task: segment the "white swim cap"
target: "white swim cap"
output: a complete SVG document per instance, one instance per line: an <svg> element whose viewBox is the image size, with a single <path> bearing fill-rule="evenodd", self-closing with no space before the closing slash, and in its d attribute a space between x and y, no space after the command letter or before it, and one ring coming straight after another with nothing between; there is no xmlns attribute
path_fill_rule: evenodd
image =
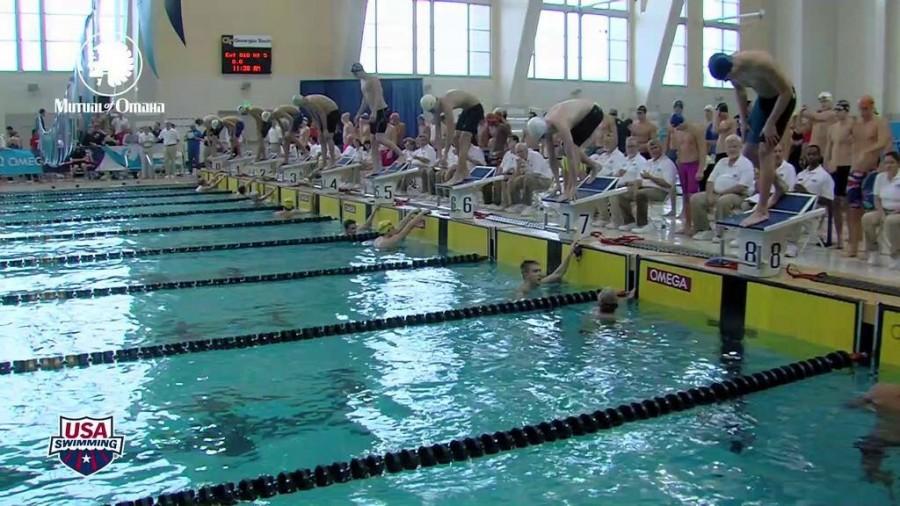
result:
<svg viewBox="0 0 900 506"><path fill-rule="evenodd" d="M434 95L428 94L423 96L420 100L420 106L424 112L432 112L435 108L437 106L438 100Z"/></svg>
<svg viewBox="0 0 900 506"><path fill-rule="evenodd" d="M273 114L269 111L263 111L261 115L262 120L265 121L269 121L272 115Z"/></svg>
<svg viewBox="0 0 900 506"><path fill-rule="evenodd" d="M218 128L220 125L221 124L219 119L213 119L211 122L211 126L214 128Z"/></svg>
<svg viewBox="0 0 900 506"><path fill-rule="evenodd" d="M529 120L526 125L525 130L527 134L535 140L543 138L547 132L548 128L546 121L542 118L538 117L534 117Z"/></svg>
<svg viewBox="0 0 900 506"><path fill-rule="evenodd" d="M238 106L237 110L241 115L246 114L249 108L246 104L241 104L243 105Z"/></svg>
<svg viewBox="0 0 900 506"><path fill-rule="evenodd" d="M299 95L294 95L292 98L292 103L293 105L298 107L302 104L304 100L304 96L297 94Z"/></svg>

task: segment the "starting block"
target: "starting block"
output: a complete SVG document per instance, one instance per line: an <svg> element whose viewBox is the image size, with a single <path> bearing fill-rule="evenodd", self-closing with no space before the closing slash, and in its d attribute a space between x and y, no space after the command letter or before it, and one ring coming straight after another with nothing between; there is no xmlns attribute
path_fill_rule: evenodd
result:
<svg viewBox="0 0 900 506"><path fill-rule="evenodd" d="M207 160L210 169L216 172L221 172L224 168L224 163L228 160L230 155L226 154L221 154L220 155L210 156Z"/></svg>
<svg viewBox="0 0 900 506"><path fill-rule="evenodd" d="M335 166L321 171L322 183L322 189L327 193L338 193L339 189L341 185L349 182L347 176L357 169L361 167L361 163L355 163L353 157L347 156L342 156L337 162Z"/></svg>
<svg viewBox="0 0 900 506"><path fill-rule="evenodd" d="M450 214L451 218L470 219L474 217L475 198L479 190L484 186L491 183L505 180L507 178L502 175L495 175L497 168L489 166L475 166L465 180L453 186L445 185L437 185L437 188L445 189L449 192L450 206Z"/></svg>
<svg viewBox="0 0 900 506"><path fill-rule="evenodd" d="M752 212L738 214L717 222L718 226L724 229L737 229L737 238L741 252L738 261L738 272L744 274L757 277L771 277L779 274L784 264L783 260L786 250L787 236L792 229L812 220L817 220L826 214L826 209L816 207L817 198L815 195L800 193L786 193L769 211L769 219L759 224L748 227L741 227L740 223ZM725 241L721 241L724 249Z"/></svg>
<svg viewBox="0 0 900 506"><path fill-rule="evenodd" d="M373 193L376 204L388 204L393 202L395 196L395 192L399 182L405 176L418 174L419 170L413 167L408 163L402 163L398 161L393 164L389 167L378 173L374 173L367 176L373 187Z"/></svg>
<svg viewBox="0 0 900 506"><path fill-rule="evenodd" d="M249 175L260 178L274 178L276 175L276 167L277 169L279 159L275 158L270 158L259 161L255 161L249 165L248 170Z"/></svg>
<svg viewBox="0 0 900 506"><path fill-rule="evenodd" d="M255 157L251 153L247 153L238 157L226 159L223 163L224 170L228 172L232 175L243 175L242 169L254 163Z"/></svg>
<svg viewBox="0 0 900 506"><path fill-rule="evenodd" d="M318 163L316 159L305 156L288 164L276 167L278 181L295 185L301 182L301 180L308 177L311 172L315 169Z"/></svg>
<svg viewBox="0 0 900 506"><path fill-rule="evenodd" d="M563 219L562 227L568 231L577 231L582 235L586 234L594 210L599 202L627 192L629 188L623 187L617 189L618 178L601 176L588 183L586 179L576 188L576 198L570 201L564 200L560 197L546 197L541 200L546 207L558 209Z"/></svg>

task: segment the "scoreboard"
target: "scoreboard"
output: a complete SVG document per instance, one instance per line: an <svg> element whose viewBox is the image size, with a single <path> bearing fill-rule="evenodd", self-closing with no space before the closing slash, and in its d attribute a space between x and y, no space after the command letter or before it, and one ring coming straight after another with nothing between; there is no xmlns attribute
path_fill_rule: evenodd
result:
<svg viewBox="0 0 900 506"><path fill-rule="evenodd" d="M271 36L265 35L221 35L222 74L243 74L256 75L271 74L272 50L272 43Z"/></svg>

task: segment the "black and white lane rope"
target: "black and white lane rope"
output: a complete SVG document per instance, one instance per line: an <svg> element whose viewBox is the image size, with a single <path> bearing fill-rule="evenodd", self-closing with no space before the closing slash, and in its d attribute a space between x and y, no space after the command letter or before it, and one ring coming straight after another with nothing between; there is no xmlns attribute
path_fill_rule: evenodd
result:
<svg viewBox="0 0 900 506"><path fill-rule="evenodd" d="M350 275L363 273L414 269L479 262L487 259L476 254L438 257L408 261L388 262L374 264L268 274L178 281L114 286L113 287L31 292L5 295L0 298L0 305L12 305L33 302L94 298L113 295L144 293L165 290L172 290L243 284L276 282L326 276Z"/></svg>
<svg viewBox="0 0 900 506"><path fill-rule="evenodd" d="M597 297L597 291L586 291L491 304L486 304L447 310L310 327L209 339L204 339L123 349L44 357L0 362L0 375L29 373L41 370L48 371L96 365L152 360L178 355L263 346L388 329L427 325L444 322L470 319L503 314L512 314L551 310L561 307L592 302Z"/></svg>
<svg viewBox="0 0 900 506"><path fill-rule="evenodd" d="M47 198L33 201L11 202L4 202L0 199L0 205L35 205L57 203L83 202L107 200L118 201L136 199L172 198L181 197L196 196L219 195L232 194L233 192L226 190L215 190L200 192L192 191L152 194L145 194L141 192L135 192L135 195L112 195L108 196L101 194L98 196L77 196L67 197L63 196L57 199Z"/></svg>
<svg viewBox="0 0 900 506"><path fill-rule="evenodd" d="M210 230L280 226L304 223L331 221L335 219L327 216L309 216L299 218L280 220L265 220L217 224L185 225L134 229L104 230L89 232L80 232L49 234L34 234L0 238L0 243L9 242L39 241L85 239L115 236L180 232L185 231Z"/></svg>
<svg viewBox="0 0 900 506"><path fill-rule="evenodd" d="M684 411L698 407L731 401L737 398L847 368L853 365L859 358L844 351L835 351L824 356L820 356L751 374L688 389L663 394L650 398L588 413L583 413L435 444L405 449L318 465L312 468L279 471L233 482L228 482L117 503L116 506L193 505L226 505L283 495L391 474L456 463L578 437L583 437L620 426Z"/></svg>
<svg viewBox="0 0 900 506"><path fill-rule="evenodd" d="M7 222L0 223L0 226L28 226L45 225L67 223L99 222L145 218L161 218L208 214L221 214L247 212L270 211L280 210L280 206L260 206L256 207L247 207L216 209L203 209L179 211L137 214L117 215L113 215L94 217L81 217L31 221Z"/></svg>
<svg viewBox="0 0 900 506"><path fill-rule="evenodd" d="M0 216L43 213L60 212L96 211L122 209L139 208L186 205L202 205L217 204L233 202L243 202L248 199L244 197L233 197L229 198L193 200L181 202L158 202L127 204L120 204L99 206L83 207L65 207L45 209L22 210L4 211L0 210Z"/></svg>
<svg viewBox="0 0 900 506"><path fill-rule="evenodd" d="M40 201L44 198L49 197L76 195L119 194L126 194L151 191L173 191L193 189L195 186L191 184L159 185L145 186L125 186L123 182L123 186L117 187L85 188L81 189L61 190L50 190L39 192L8 192L0 193L0 202L11 201L24 201L31 200Z"/></svg>
<svg viewBox="0 0 900 506"><path fill-rule="evenodd" d="M68 264L81 264L109 260L178 254L248 249L310 245L345 242L359 242L371 240L378 237L378 233L364 233L353 235L332 235L305 237L289 239L234 243L226 243L164 248L122 250L105 253L73 255L52 257L37 257L0 261L0 269L19 267Z"/></svg>

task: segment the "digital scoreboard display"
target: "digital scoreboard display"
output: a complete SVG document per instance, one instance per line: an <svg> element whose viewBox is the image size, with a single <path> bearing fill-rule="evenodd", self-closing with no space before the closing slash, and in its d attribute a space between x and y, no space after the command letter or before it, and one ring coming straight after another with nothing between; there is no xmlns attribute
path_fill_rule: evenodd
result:
<svg viewBox="0 0 900 506"><path fill-rule="evenodd" d="M263 35L222 35L221 39L222 55L222 74L241 74L258 75L271 74L272 54L272 45L271 36Z"/></svg>

